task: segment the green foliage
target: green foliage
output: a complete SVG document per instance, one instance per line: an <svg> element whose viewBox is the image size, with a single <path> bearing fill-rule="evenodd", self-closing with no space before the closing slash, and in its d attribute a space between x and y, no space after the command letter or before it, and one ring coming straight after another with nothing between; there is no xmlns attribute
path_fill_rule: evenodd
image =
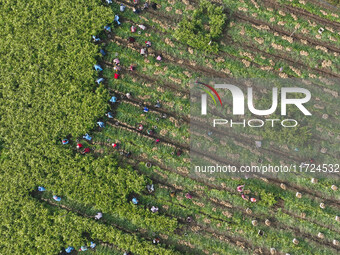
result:
<svg viewBox="0 0 340 255"><path fill-rule="evenodd" d="M1 54L5 57L1 59L0 103L0 129L1 135L0 180L2 184L0 190L0 212L5 219L1 222L0 233L4 237L0 244L0 254L56 254L64 247L70 246L78 247L86 243L83 233L90 233L91 238L99 238L103 241L114 243L125 249L129 249L139 254L173 254L172 250L156 247L134 235L124 234L111 226L100 225L61 209L53 209L41 203L34 193L39 185L46 187L45 199L50 199L55 194L62 197L62 203L75 200L79 205L92 207L106 214L113 214L139 227L170 234L177 226L177 220L154 214L143 207L132 205L129 199L129 194L141 194L147 182L145 176L137 174L131 167L120 167L114 157L108 156L97 158L76 153L71 148L76 144L61 145L61 139L67 137L72 141L90 131L98 120L107 110L109 95L105 87L96 85L95 81L97 74L93 69L99 49L92 41L91 35L104 36L100 32L105 24L112 23L113 13L97 0L92 0L87 2L62 0L54 3L47 1L35 1L27 3L8 3L1 5L1 18L6 21L4 26L5 36L0 38Z"/></svg>
<svg viewBox="0 0 340 255"><path fill-rule="evenodd" d="M4 30L6 35L1 37L1 50L2 60L0 73L2 78L0 87L3 96L1 100L1 132L5 134L3 138L5 143L29 142L30 136L36 133L40 134L39 138L59 139L63 136L70 134L74 136L80 135L92 128L95 118L105 110L107 94L102 88L94 85L95 73L92 67L98 54L98 47L91 42L91 35L99 32L103 25L110 21L112 13L93 0L85 4L81 1L59 1L53 4L48 1L35 1L24 4L4 3L1 8L2 18L5 22ZM27 135L22 137L23 129Z"/></svg>
<svg viewBox="0 0 340 255"><path fill-rule="evenodd" d="M203 50L206 52L211 52L218 53L218 45L216 41L220 36L223 30L224 26L226 22L226 16L223 12L223 8L215 5L206 0L202 0L198 9L194 10L193 14L191 19L184 17L178 26L174 34L174 36L176 39L185 43L192 47Z"/></svg>
<svg viewBox="0 0 340 255"><path fill-rule="evenodd" d="M260 199L259 204L266 206L271 207L277 203L275 195L272 193L262 189L259 194L260 195Z"/></svg>
<svg viewBox="0 0 340 255"><path fill-rule="evenodd" d="M301 146L307 144L312 135L311 136L310 128L307 126L299 126L295 128L285 128L278 124L275 125L277 126L271 127L272 126L267 126L264 128L264 132L261 132L261 136L262 135L264 139L275 141L280 144L289 144L292 146Z"/></svg>
<svg viewBox="0 0 340 255"><path fill-rule="evenodd" d="M105 88L95 84L96 73L93 69L99 49L91 40L91 35L98 35L104 26L112 21L113 13L96 0L84 1L48 1L12 2L2 3L0 10L3 23L2 35L0 39L1 51L0 111L1 155L0 180L2 184L0 190L0 211L3 218L0 230L2 238L0 246L0 254L57 254L62 247L83 245L85 241L81 233L92 231L90 222L65 211L49 210L29 194L40 184L54 194L61 196L63 200L67 197L85 205L94 206L103 212L118 211L128 219L140 224L144 223L143 227L163 230L163 227L172 230L176 225L176 220L167 220L157 216L144 209L132 206L128 200L128 195L132 193L141 193L145 188L146 178L137 174L132 168L118 167L115 159L107 156L97 159L91 156L85 157L79 153L75 154L70 145L62 146L61 139L67 136L76 137L84 134L94 127L96 120L106 112L109 95ZM106 237L98 232L95 237L100 236L109 242L115 242L126 248L134 246L138 254L167 253L145 242L140 244L137 237L124 235L112 227L108 229L104 226L99 229L111 235Z"/></svg>

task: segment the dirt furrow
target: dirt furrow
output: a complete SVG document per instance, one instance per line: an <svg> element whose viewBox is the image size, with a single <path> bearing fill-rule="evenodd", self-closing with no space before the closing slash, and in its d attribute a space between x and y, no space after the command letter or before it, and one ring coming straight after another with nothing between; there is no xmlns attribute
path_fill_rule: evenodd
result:
<svg viewBox="0 0 340 255"><path fill-rule="evenodd" d="M288 12L289 13L293 13L299 16L303 16L308 20L314 20L314 21L319 23L322 25L330 26L336 30L340 29L340 23L323 18L317 15L311 13L301 8L287 4L279 4L278 2L271 0L264 0L263 2L265 6L269 6L274 8L275 9L280 9Z"/></svg>
<svg viewBox="0 0 340 255"><path fill-rule="evenodd" d="M302 192L300 193L305 194L312 199L315 198L317 198L323 201L328 205L334 206L336 208L340 209L340 201L337 200L332 198L328 198L324 196L324 195L316 190L310 190L306 188L287 181L269 177L267 178L269 182L277 186L280 186L282 182L284 184L285 184L287 189L292 190L298 192Z"/></svg>
<svg viewBox="0 0 340 255"><path fill-rule="evenodd" d="M326 225L324 224L311 219L308 219L308 221L313 223L314 224L324 228L326 228L337 233L338 234L340 234L340 231L338 229L334 228L333 224L332 226ZM282 212L292 217L297 218L302 220L306 220L306 218L296 214L292 212L287 210L280 207Z"/></svg>
<svg viewBox="0 0 340 255"><path fill-rule="evenodd" d="M258 26L263 26L267 27L271 30L283 35L290 36L299 40L304 40L315 46L322 46L333 52L340 53L340 48L335 47L337 46L330 45L324 42L315 40L310 37L303 36L297 33L292 34L292 33L287 31L276 25L272 25L266 22L259 20L253 18L245 15L238 12L234 12L233 15L236 19L242 20ZM335 76L340 78L340 75Z"/></svg>
<svg viewBox="0 0 340 255"><path fill-rule="evenodd" d="M338 8L337 7L331 4L326 2L327 1L321 0L308 0L308 2L312 2L315 5L326 9L330 11L332 11L337 10L334 8Z"/></svg>
<svg viewBox="0 0 340 255"><path fill-rule="evenodd" d="M232 37L227 35L227 36L223 37L226 38L228 42L232 42L236 45L240 45L240 47L253 51L261 53L263 55L272 59L284 60L285 61L291 65L297 67L303 67L309 70L317 73L323 75L328 76L337 77L340 75L332 72L332 71L325 69L317 68L308 66L308 65L301 61L292 59L287 55L286 55L279 53L275 54L273 53L267 52L256 47L254 43L242 41L244 42L242 44L238 44L238 43L233 41Z"/></svg>

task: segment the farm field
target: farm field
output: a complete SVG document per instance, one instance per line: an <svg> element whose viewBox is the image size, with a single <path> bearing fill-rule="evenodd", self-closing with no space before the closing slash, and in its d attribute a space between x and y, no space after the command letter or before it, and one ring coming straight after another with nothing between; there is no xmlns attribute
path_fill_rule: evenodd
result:
<svg viewBox="0 0 340 255"><path fill-rule="evenodd" d="M220 162L239 167L243 164L299 164L312 161L318 164L340 164L340 110L339 105L340 57L340 10L322 1L280 0L215 0L211 1L187 0L152 1L155 5L142 10L145 0L134 6L134 1L67 0L53 1L43 0L26 3L5 1L0 6L3 28L0 40L1 59L0 106L0 202L1 228L0 254L69 254L178 254L212 255L247 254L340 254L340 214L339 173L335 171L312 178L311 173L299 172L283 176L250 176L246 179L234 177L209 175L192 171L192 152L211 163ZM304 79L313 96L308 104L314 118L302 119L303 126L291 130L238 128L220 130L220 135L227 138L227 143L207 134L207 126L194 116L190 101L193 81L230 78ZM256 93L265 94L273 88L265 83L256 83L253 88ZM209 141L192 148L191 138L197 133ZM237 188L244 184L244 195L256 197L256 204L242 198ZM205 31L195 36L187 32L198 27ZM196 27L189 25L197 18L203 21L197 21ZM220 112L213 112L214 118L221 118ZM202 128L191 132L194 124ZM260 148L255 146L257 140L263 142ZM142 55L140 50L147 48L147 55ZM134 13L133 8L139 8L141 13ZM146 41L151 41L151 47L146 47ZM230 109L232 102L225 102Z"/></svg>

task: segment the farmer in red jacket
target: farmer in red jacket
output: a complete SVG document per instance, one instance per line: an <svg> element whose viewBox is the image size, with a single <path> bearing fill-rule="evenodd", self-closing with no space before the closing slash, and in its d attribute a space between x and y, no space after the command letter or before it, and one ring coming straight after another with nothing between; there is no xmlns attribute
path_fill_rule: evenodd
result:
<svg viewBox="0 0 340 255"><path fill-rule="evenodd" d="M81 153L84 154L89 153L90 152L90 148L85 148L83 152Z"/></svg>

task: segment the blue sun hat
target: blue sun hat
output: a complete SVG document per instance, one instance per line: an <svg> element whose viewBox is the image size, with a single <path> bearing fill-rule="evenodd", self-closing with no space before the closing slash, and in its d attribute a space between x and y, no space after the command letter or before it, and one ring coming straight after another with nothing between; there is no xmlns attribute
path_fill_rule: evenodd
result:
<svg viewBox="0 0 340 255"><path fill-rule="evenodd" d="M105 80L103 79L105 78L98 78L96 81L96 82L98 85Z"/></svg>
<svg viewBox="0 0 340 255"><path fill-rule="evenodd" d="M53 199L58 202L61 201L61 197L59 197L55 195L54 194Z"/></svg>
<svg viewBox="0 0 340 255"><path fill-rule="evenodd" d="M65 251L67 253L71 253L74 249L74 248L70 246L66 248Z"/></svg>
<svg viewBox="0 0 340 255"><path fill-rule="evenodd" d="M97 64L95 64L94 67L96 71L102 71L103 70L101 66Z"/></svg>
<svg viewBox="0 0 340 255"><path fill-rule="evenodd" d="M104 122L97 122L97 124L98 124L100 128L104 128L105 125Z"/></svg>
<svg viewBox="0 0 340 255"><path fill-rule="evenodd" d="M82 137L85 139L89 141L93 140L92 139L92 137L90 137L87 133Z"/></svg>
<svg viewBox="0 0 340 255"><path fill-rule="evenodd" d="M136 205L138 204L138 202L137 198L133 197L135 198L132 198L132 203Z"/></svg>
<svg viewBox="0 0 340 255"><path fill-rule="evenodd" d="M38 191L42 192L46 190L44 187L40 186L38 187Z"/></svg>
<svg viewBox="0 0 340 255"><path fill-rule="evenodd" d="M117 97L113 96L112 96L110 100L110 102L115 103L117 102Z"/></svg>

